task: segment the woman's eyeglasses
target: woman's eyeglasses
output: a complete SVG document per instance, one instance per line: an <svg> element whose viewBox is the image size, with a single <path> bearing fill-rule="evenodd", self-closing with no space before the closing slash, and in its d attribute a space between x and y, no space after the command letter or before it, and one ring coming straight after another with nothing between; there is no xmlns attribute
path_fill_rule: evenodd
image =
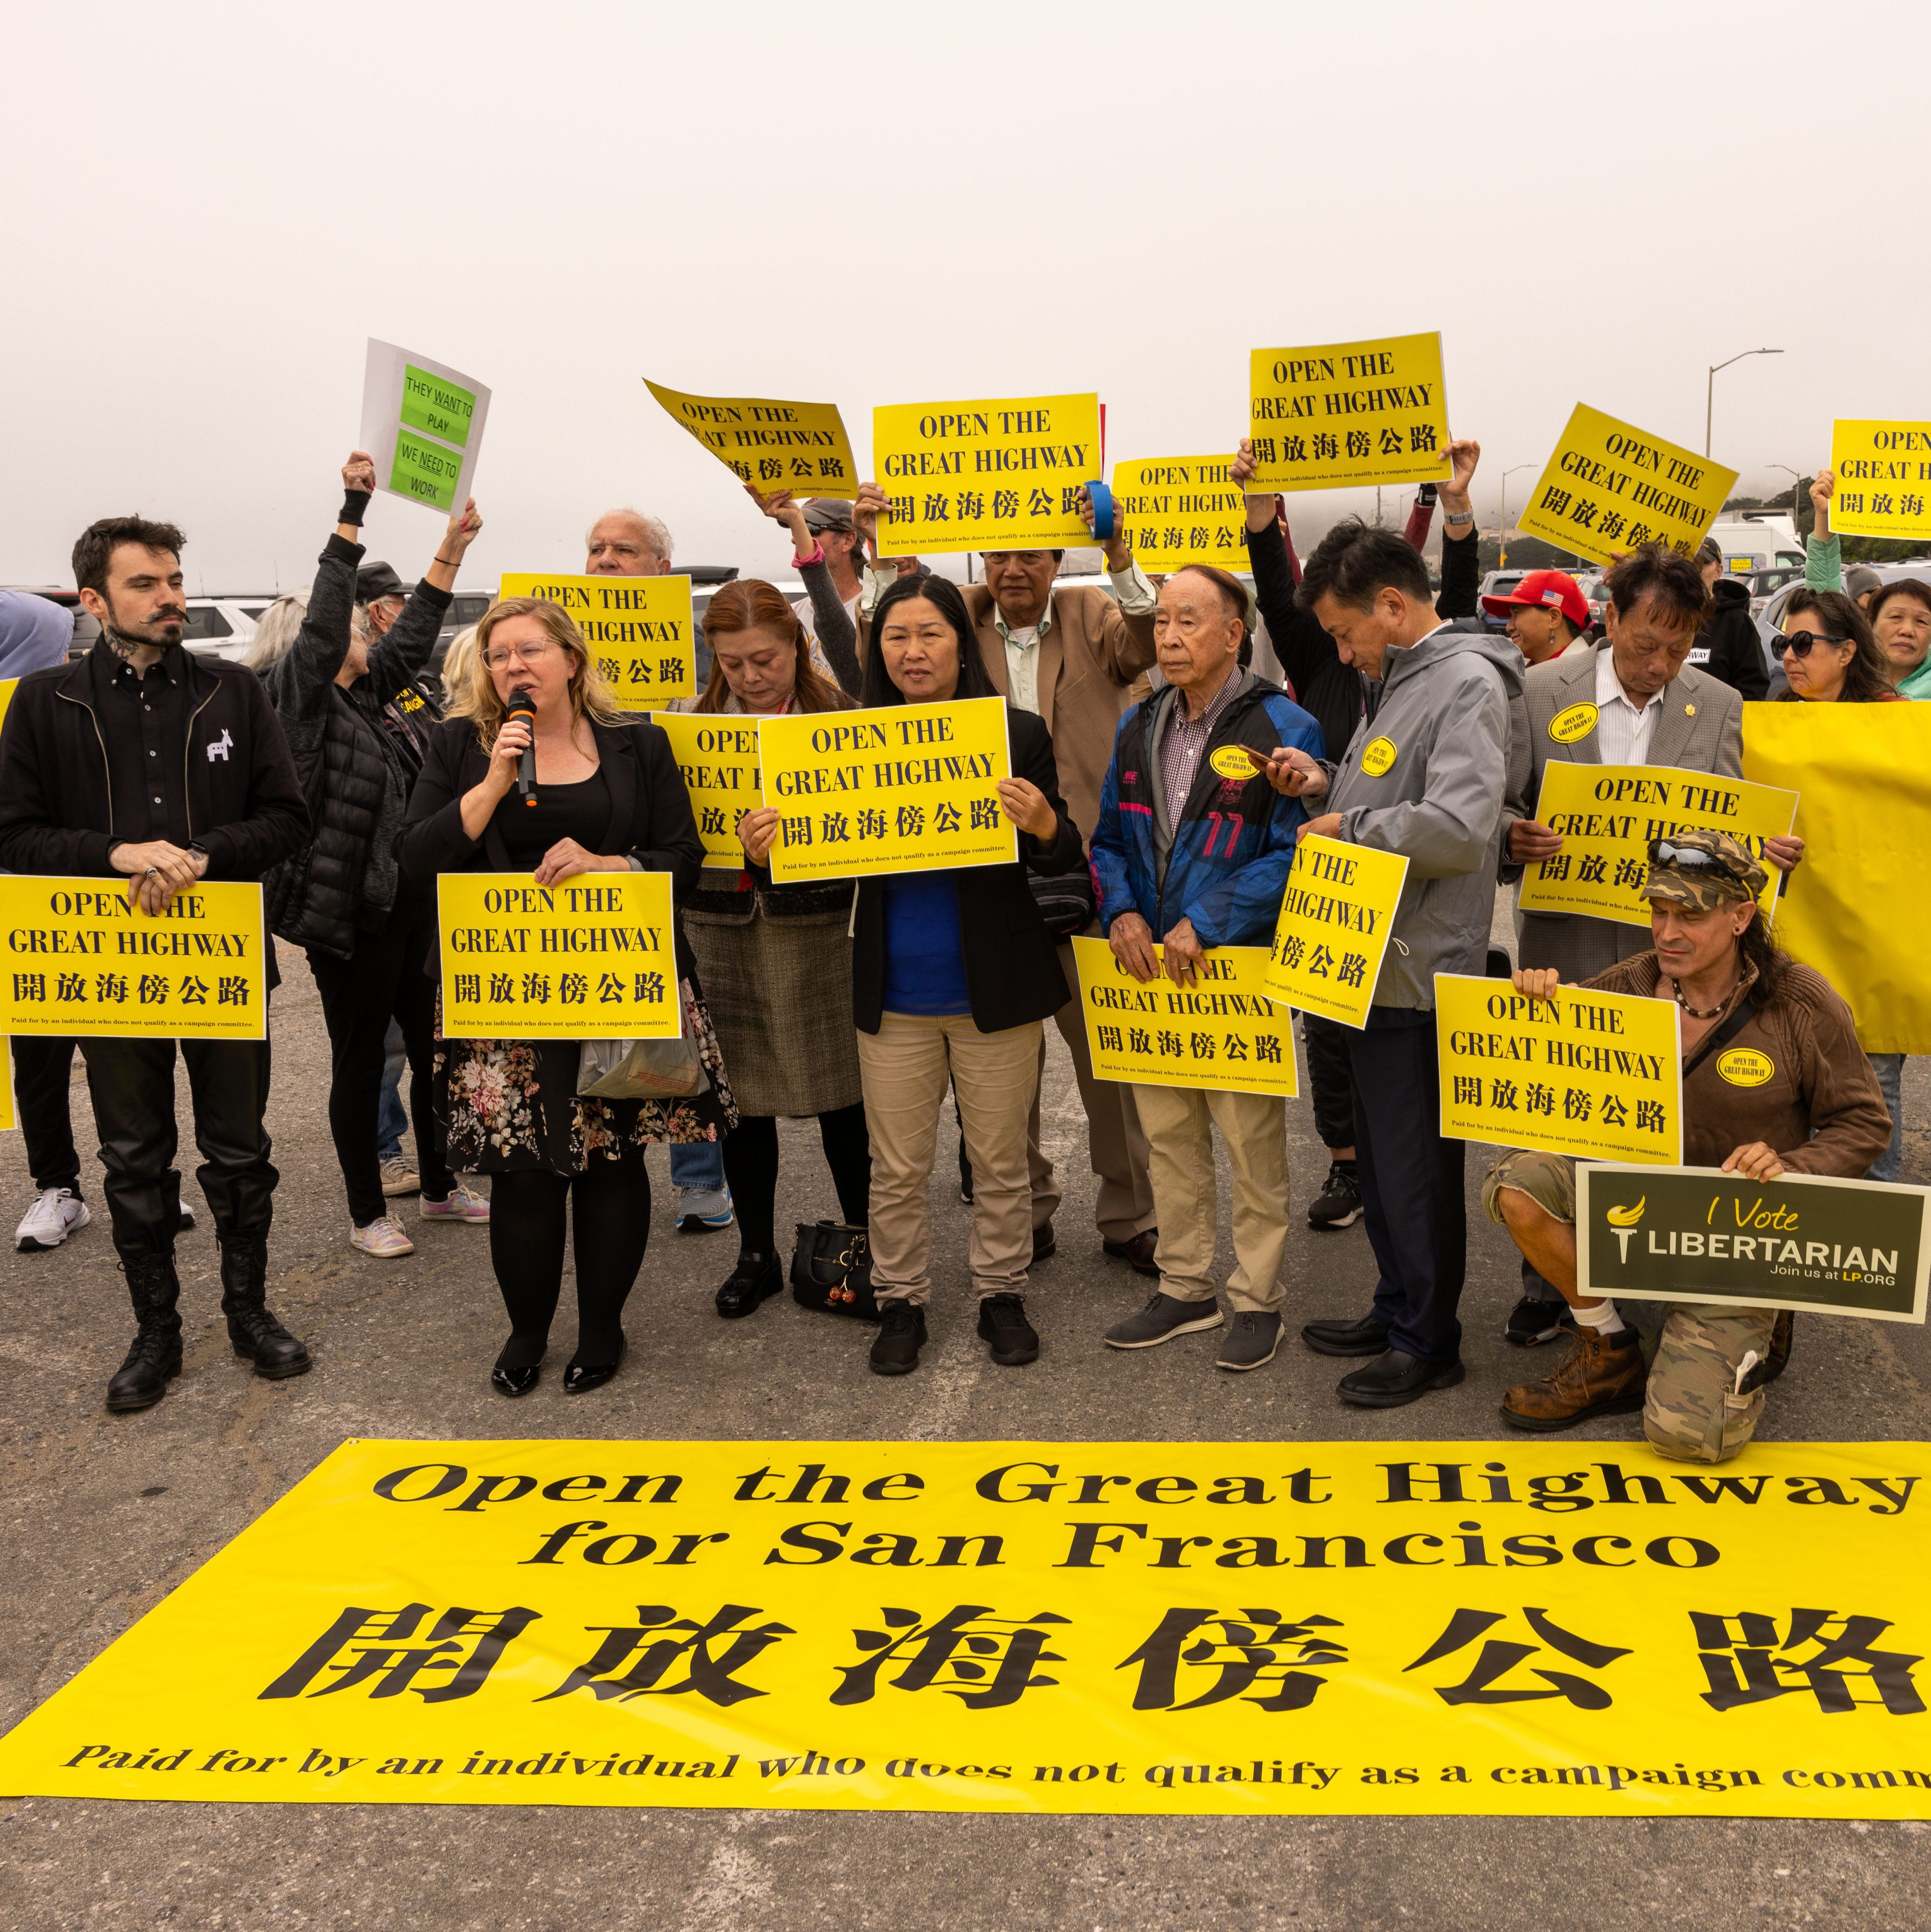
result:
<svg viewBox="0 0 1931 1932"><path fill-rule="evenodd" d="M1780 655L1787 654L1801 659L1807 656L1814 645L1822 644L1838 646L1852 641L1848 638L1803 631L1780 634Z"/></svg>
<svg viewBox="0 0 1931 1932"><path fill-rule="evenodd" d="M550 642L539 642L507 647L495 646L484 654L483 661L487 668L493 670L502 668L513 662L520 662L526 666L541 662L556 652L559 646Z"/></svg>

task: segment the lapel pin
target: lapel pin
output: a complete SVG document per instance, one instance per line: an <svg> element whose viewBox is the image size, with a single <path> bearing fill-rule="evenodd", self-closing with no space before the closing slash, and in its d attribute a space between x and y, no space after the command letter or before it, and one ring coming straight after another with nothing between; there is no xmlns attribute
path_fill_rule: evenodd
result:
<svg viewBox="0 0 1931 1932"><path fill-rule="evenodd" d="M1696 707L1694 704L1686 704L1684 709L1686 716L1694 717L1696 714Z"/></svg>

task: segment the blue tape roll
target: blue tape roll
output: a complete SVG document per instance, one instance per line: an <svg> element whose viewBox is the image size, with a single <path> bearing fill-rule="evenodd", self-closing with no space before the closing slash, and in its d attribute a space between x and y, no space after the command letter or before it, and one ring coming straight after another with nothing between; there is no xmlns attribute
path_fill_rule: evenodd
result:
<svg viewBox="0 0 1931 1932"><path fill-rule="evenodd" d="M1086 486L1090 496L1094 512L1093 536L1096 542L1105 542L1114 535L1114 504L1110 490L1105 483L1096 480L1089 482Z"/></svg>

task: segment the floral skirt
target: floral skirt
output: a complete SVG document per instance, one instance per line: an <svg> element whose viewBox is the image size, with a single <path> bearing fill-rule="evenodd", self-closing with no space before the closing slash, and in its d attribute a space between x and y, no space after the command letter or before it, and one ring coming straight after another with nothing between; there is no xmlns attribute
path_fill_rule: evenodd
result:
<svg viewBox="0 0 1931 1932"><path fill-rule="evenodd" d="M457 1171L488 1172L544 1168L565 1175L580 1173L594 1156L618 1157L626 1148L661 1141L681 1143L717 1141L736 1124L738 1117L708 1008L686 979L679 983L685 1006L685 1028L711 1083L709 1092L686 1100L622 1100L577 1094L579 1042L478 1039L442 1040L438 1014L438 1046L435 1061L436 1113L447 1136L448 1163Z"/></svg>

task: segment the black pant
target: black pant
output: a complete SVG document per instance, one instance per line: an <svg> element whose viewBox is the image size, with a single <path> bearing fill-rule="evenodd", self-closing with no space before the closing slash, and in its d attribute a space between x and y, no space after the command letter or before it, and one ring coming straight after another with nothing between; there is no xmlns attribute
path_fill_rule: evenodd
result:
<svg viewBox="0 0 1931 1932"><path fill-rule="evenodd" d="M1432 1012L1375 1007L1366 1031L1348 1033L1358 1162L1366 1226L1380 1271L1375 1298L1374 1316L1389 1331L1390 1346L1425 1361L1444 1364L1459 1358L1461 1328L1456 1314L1466 1261L1465 1143L1441 1136L1435 1016Z"/></svg>
<svg viewBox="0 0 1931 1932"><path fill-rule="evenodd" d="M567 1211L572 1222L578 1310L577 1360L588 1365L603 1365L616 1359L622 1309L641 1267L650 1227L650 1189L641 1148L627 1146L618 1159L592 1156L583 1173L569 1177L544 1168L504 1172L492 1174L490 1241L492 1263L515 1337L535 1346L546 1340L560 1295Z"/></svg>
<svg viewBox="0 0 1931 1932"><path fill-rule="evenodd" d="M739 1224L742 1250L746 1253L775 1253L775 1191L779 1167L779 1145L776 1122L772 1117L740 1116L739 1126L724 1138L724 1162ZM836 1189L844 1222L862 1228L868 1222L870 1166L869 1139L862 1102L817 1115L823 1152Z"/></svg>
<svg viewBox="0 0 1931 1932"><path fill-rule="evenodd" d="M1313 1014L1303 1014L1303 1034L1308 1067L1311 1100L1317 1130L1324 1144L1331 1150L1355 1145L1357 1138L1352 1090L1350 1084L1348 1040L1354 1030Z"/></svg>
<svg viewBox="0 0 1931 1932"><path fill-rule="evenodd" d="M178 1144L174 1072L177 1047L187 1068L193 1104L196 1142L204 1159L196 1173L221 1239L268 1234L277 1174L263 1120L271 1073L269 1042L211 1040L92 1039L81 1042L106 1172L103 1186L118 1251L124 1261L172 1254L178 1224L180 1176L172 1165Z"/></svg>
<svg viewBox="0 0 1931 1932"><path fill-rule="evenodd" d="M387 1032L392 1016L402 1028L411 1072L410 1104L422 1193L433 1201L446 1198L453 1182L432 1106L435 983L422 970L436 926L433 914L413 907L379 931L358 932L352 955L346 960L314 950L307 956L319 992L331 1046L333 1067L329 1102L330 1126L354 1224L363 1227L387 1212L377 1154L377 1123Z"/></svg>
<svg viewBox="0 0 1931 1932"><path fill-rule="evenodd" d="M70 1091L75 1040L16 1036L12 1043L16 1114L35 1189L65 1188L79 1194L79 1162L72 1132Z"/></svg>

